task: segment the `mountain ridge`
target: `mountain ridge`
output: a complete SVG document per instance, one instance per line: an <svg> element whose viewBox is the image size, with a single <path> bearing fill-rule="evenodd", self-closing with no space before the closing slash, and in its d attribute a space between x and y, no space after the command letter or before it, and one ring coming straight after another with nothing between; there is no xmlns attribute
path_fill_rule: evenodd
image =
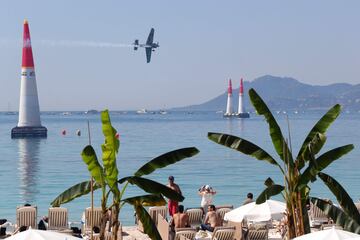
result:
<svg viewBox="0 0 360 240"><path fill-rule="evenodd" d="M348 83L336 83L323 86L306 84L301 82L294 78L288 77L280 77L269 75L265 75L255 79L252 81L244 81L244 103L247 111L255 111L251 105L247 92L250 88L254 88L257 92L264 100L272 110L279 111L288 111L292 110L297 111L309 111L314 110L327 109L337 103L341 104L346 111L360 111L360 84L353 85ZM183 107L174 108L171 110L194 111L224 111L226 107L227 95L227 91L224 91L223 93L203 103L191 105ZM234 110L237 110L239 88L233 89L233 100Z"/></svg>

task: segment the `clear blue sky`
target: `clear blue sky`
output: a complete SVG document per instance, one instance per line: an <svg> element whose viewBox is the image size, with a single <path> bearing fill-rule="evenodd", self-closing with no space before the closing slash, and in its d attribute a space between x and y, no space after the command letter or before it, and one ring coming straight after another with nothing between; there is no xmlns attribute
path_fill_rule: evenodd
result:
<svg viewBox="0 0 360 240"><path fill-rule="evenodd" d="M360 33L359 29L360 17L360 1L305 0L243 1L188 0L178 1L131 1L65 0L57 1L39 0L33 1L1 0L0 5L0 64L1 68L0 81L0 110L17 110L19 100L23 19L28 18L30 26L41 110L80 110L108 108L112 110L138 109L142 108L157 109L201 103L226 91L227 78L233 78L236 88L241 77L248 81L266 74L293 77L303 82L315 85L324 85L337 82L360 83ZM144 42L151 27L155 27L155 40L160 42L160 48L155 52L151 64L146 64L144 50L135 52L131 48L81 46L81 42L130 44L137 38Z"/></svg>

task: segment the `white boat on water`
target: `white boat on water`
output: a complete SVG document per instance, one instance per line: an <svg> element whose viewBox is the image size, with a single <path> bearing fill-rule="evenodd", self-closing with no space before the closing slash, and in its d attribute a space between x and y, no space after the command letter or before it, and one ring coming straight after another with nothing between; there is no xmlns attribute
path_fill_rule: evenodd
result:
<svg viewBox="0 0 360 240"><path fill-rule="evenodd" d="M86 113L84 114L95 114L100 113L96 110L92 109L84 112Z"/></svg>
<svg viewBox="0 0 360 240"><path fill-rule="evenodd" d="M138 114L146 114L149 112L145 109L141 109L135 112Z"/></svg>

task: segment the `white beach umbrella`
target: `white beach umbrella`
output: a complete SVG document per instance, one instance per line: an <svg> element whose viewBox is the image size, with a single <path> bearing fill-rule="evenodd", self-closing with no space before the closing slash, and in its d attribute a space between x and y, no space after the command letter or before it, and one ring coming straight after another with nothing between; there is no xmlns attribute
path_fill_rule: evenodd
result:
<svg viewBox="0 0 360 240"><path fill-rule="evenodd" d="M294 240L340 240L344 239L353 240L360 240L360 235L342 230L336 229L333 226L333 228L325 230L315 232L304 235L301 236L293 239Z"/></svg>
<svg viewBox="0 0 360 240"><path fill-rule="evenodd" d="M32 229L28 229L28 230L21 232L18 233L10 237L6 238L8 240L79 240L79 238L66 234L56 232L52 231L48 231Z"/></svg>
<svg viewBox="0 0 360 240"><path fill-rule="evenodd" d="M244 205L229 212L224 215L224 220L228 221L237 222L242 222L244 218L245 220L256 222L267 221L271 219L275 219L279 220L283 217L286 210L286 204L282 202L273 200L268 200L263 203L258 205L254 202Z"/></svg>

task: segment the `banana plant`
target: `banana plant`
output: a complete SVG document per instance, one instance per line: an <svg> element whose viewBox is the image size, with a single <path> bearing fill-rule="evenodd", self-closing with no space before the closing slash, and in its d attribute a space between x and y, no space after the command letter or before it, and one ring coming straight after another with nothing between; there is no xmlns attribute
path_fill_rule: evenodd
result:
<svg viewBox="0 0 360 240"><path fill-rule="evenodd" d="M282 194L287 206L288 226L288 238L293 238L310 232L310 228L306 206L309 196L310 189L309 183L316 180L316 176L324 169L334 161L339 159L353 149L353 145L347 145L331 150L316 157L326 142L326 131L339 115L341 110L341 106L337 104L330 109L314 126L310 131L304 141L296 157L293 157L291 147L288 141L283 135L280 127L268 107L254 89L250 89L249 94L251 102L258 114L264 116L269 126L269 131L273 145L280 160L277 160L263 149L255 144L240 137L229 135L230 134L208 132L208 138L216 143L220 144L255 158L261 161L267 162L277 167L283 176L284 184L277 184L269 177L265 182L266 188L259 196L256 201L257 204L262 203L274 195Z"/></svg>
<svg viewBox="0 0 360 240"><path fill-rule="evenodd" d="M352 199L343 187L333 178L329 175L322 172L319 172L317 175L325 184L334 195L341 207L336 206L329 201L313 197L310 198L311 202L318 207L327 215L338 225L342 226L345 230L359 234L360 234L360 214Z"/></svg>
<svg viewBox="0 0 360 240"><path fill-rule="evenodd" d="M161 206L166 204L164 196L170 199L178 201L183 201L184 197L175 191L160 183L141 177L151 173L159 169L196 155L199 151L194 147L178 149L158 156L141 167L131 176L125 177L119 180L118 177L119 170L117 166L116 158L120 146L120 142L116 137L117 133L116 129L112 127L108 110L101 112L102 129L105 140L101 146L102 150L102 166L98 160L94 148L90 145L86 146L83 150L81 154L83 160L87 166L91 177L95 180L93 186L90 181L84 181L69 188L60 194L52 201L51 206L57 206L69 202L90 192L92 187L94 190L101 189L101 204L103 216L102 215L100 230L100 240L104 239L105 230L108 219L108 211L111 210L112 220L111 218L113 239L117 240L117 235L120 223L118 219L121 208L125 203L132 204L140 220L143 224L145 233L152 239L161 240L160 234L158 232L154 223L144 207L149 206ZM122 199L128 184L136 185L149 194ZM108 201L110 193L112 194L113 203L108 207Z"/></svg>

